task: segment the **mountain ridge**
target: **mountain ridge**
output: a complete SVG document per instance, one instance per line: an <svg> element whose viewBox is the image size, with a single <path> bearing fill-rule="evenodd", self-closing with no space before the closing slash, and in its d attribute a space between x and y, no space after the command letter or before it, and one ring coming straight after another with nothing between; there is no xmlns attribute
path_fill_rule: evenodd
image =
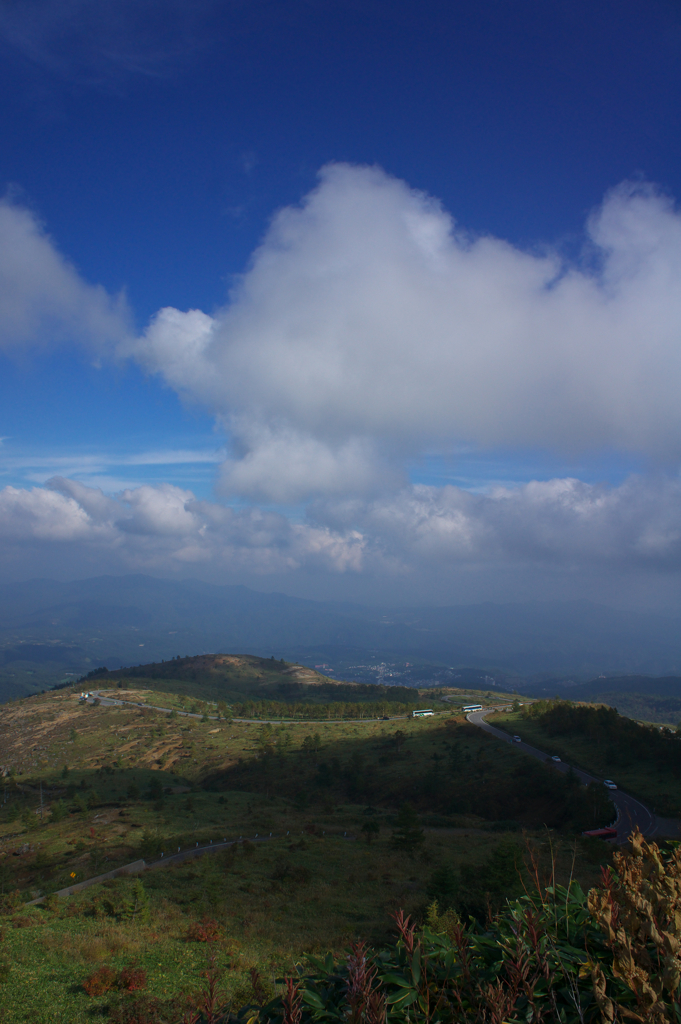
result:
<svg viewBox="0 0 681 1024"><path fill-rule="evenodd" d="M242 585L219 585L191 579L180 581L135 574L61 582L43 578L0 585L0 700L48 686L61 679L81 675L100 664L115 668L183 655L247 650L257 655L302 662L330 674L360 681L391 681L413 685L455 684L453 673L463 666L478 674L483 687L488 673L493 685L565 679L569 675L582 682L601 674L681 675L681 634L677 617L624 611L583 601L386 608L314 600L252 590Z"/></svg>

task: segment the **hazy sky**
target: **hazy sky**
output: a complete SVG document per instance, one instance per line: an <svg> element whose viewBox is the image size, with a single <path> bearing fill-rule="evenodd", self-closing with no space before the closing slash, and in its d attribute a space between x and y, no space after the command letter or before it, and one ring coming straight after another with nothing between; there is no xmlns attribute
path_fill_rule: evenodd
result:
<svg viewBox="0 0 681 1024"><path fill-rule="evenodd" d="M681 123L681 8L678 3L562 0L261 0L18 0L0 7L0 471L0 578L142 572L163 576L193 576L310 596L408 603L574 597L647 605L681 606Z"/></svg>

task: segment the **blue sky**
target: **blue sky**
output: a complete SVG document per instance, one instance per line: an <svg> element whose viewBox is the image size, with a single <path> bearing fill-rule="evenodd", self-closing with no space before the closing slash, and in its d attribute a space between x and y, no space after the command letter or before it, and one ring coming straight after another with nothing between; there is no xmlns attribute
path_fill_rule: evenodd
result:
<svg viewBox="0 0 681 1024"><path fill-rule="evenodd" d="M681 160L681 8L673 2L306 2L117 2L17 0L0 11L0 180L6 192L0 247L0 502L0 565L7 578L126 571L189 575L321 597L452 601L559 595L615 600L637 586L650 604L678 601L681 428L674 406L678 376Z"/></svg>

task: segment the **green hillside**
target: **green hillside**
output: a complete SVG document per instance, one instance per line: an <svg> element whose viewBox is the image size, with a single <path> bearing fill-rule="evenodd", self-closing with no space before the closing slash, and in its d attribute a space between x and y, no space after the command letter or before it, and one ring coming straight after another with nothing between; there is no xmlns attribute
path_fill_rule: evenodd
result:
<svg viewBox="0 0 681 1024"><path fill-rule="evenodd" d="M598 701L617 709L621 715L640 721L675 726L681 721L681 696L664 696L653 693L623 691L614 689L603 691L598 696Z"/></svg>
<svg viewBox="0 0 681 1024"><path fill-rule="evenodd" d="M547 696L582 702L598 702L616 708L620 714L639 721L676 726L681 720L681 677L675 676L658 677L637 675L623 676L604 676L579 684L563 681L529 686L529 690L533 695L543 698Z"/></svg>
<svg viewBox="0 0 681 1024"><path fill-rule="evenodd" d="M0 764L5 774L0 816L0 992L6 1024L31 1020L47 1024L77 1024L94 1019L128 1021L123 1008L129 996L120 988L90 996L82 986L102 967L121 979L134 970L146 972L146 994L167 1007L151 1020L180 1020L169 1004L199 983L206 963L206 937L213 936L221 964L229 964L224 983L236 1006L252 1001L254 981L271 995L275 981L307 952L339 952L355 937L384 942L392 930L392 913L400 907L422 919L432 895L480 919L528 882L523 860L528 850L542 871L553 862L564 882L573 874L589 886L610 850L575 838L583 828L610 820L613 810L601 786L591 791L468 724L454 709L425 720L296 722L280 725L175 715L133 705L113 706L80 703L78 691L69 688L8 703L0 708ZM142 857L147 861L228 838L237 844L196 860L98 884L67 900L49 896L56 890ZM263 675L256 683L276 683L286 668L264 667L257 658L229 668L232 673ZM147 704L173 702L177 695L161 688L146 692ZM48 899L34 908L23 903L44 894Z"/></svg>
<svg viewBox="0 0 681 1024"><path fill-rule="evenodd" d="M681 778L681 735L675 730L642 724L604 705L581 705L557 699L548 701L538 701L516 713L498 715L490 720L512 733L517 733L528 743L559 756L565 761L601 777L611 778L628 792L640 798L657 814L672 818L681 817L681 801L679 785Z"/></svg>

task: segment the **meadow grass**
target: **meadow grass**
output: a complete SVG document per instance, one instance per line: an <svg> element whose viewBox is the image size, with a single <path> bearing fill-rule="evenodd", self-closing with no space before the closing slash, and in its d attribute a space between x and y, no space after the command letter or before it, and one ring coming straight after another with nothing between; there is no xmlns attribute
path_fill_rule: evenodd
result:
<svg viewBox="0 0 681 1024"><path fill-rule="evenodd" d="M141 877L149 900L148 921L139 923L110 917L107 907L124 905L134 883L128 877L100 884L54 906L23 909L4 919L0 961L9 967L1 991L5 1022L33 1021L76 1024L90 1020L118 998L115 993L90 999L81 984L94 969L105 964L117 972L132 963L147 972L149 994L166 999L196 986L206 962L207 945L185 940L191 924L208 918L218 922L223 936L217 943L218 958L226 968L226 989L237 1006L251 999L250 969L256 967L265 986L273 992L275 980L309 954L338 953L358 936L379 945L393 933L391 914L401 907L419 917L426 907L428 878L438 865L482 864L504 837L471 827L460 830L428 830L425 847L414 859L391 849L387 835L372 843L304 834L238 849L235 855L211 854L175 867L148 871ZM558 879L566 882L573 870L574 848L568 841L537 835L530 840L548 875L551 862L556 863ZM346 809L341 824L350 824L356 809ZM597 880L595 863L583 881Z"/></svg>
<svg viewBox="0 0 681 1024"><path fill-rule="evenodd" d="M175 719L151 710L82 705L66 690L9 704L0 709L0 750L13 775L4 779L7 799L0 812L0 886L5 912L0 917L0 1021L76 1024L105 1016L120 994L89 997L81 985L90 973L103 964L118 972L132 963L147 972L149 993L165 1000L197 984L206 961L206 943L186 940L191 927L209 918L219 927L218 956L226 968L225 983L237 1006L252 999L250 969L256 968L266 988L307 954L342 950L356 936L381 944L391 935L392 915L399 907L421 919L428 903L430 879L438 868L483 867L500 843L529 844L547 878L554 864L559 881L574 875L586 886L594 883L606 851L541 828L543 809L520 776L515 789L526 801L527 836L473 813L436 810L442 787L455 794L460 783L481 794L514 774L520 762L516 751L465 724L455 715L418 720L299 723L271 728L256 724ZM126 876L90 887L74 897L25 908L21 902L142 857L149 861L195 844L241 837L249 843L143 873L144 913L132 918L134 880ZM425 843L412 857L391 847L397 808L418 779ZM379 825L375 839L361 830L368 821ZM51 818L62 800L66 810L60 821ZM43 785L43 819L39 818L39 780ZM14 902L6 896L18 888L20 895Z"/></svg>

